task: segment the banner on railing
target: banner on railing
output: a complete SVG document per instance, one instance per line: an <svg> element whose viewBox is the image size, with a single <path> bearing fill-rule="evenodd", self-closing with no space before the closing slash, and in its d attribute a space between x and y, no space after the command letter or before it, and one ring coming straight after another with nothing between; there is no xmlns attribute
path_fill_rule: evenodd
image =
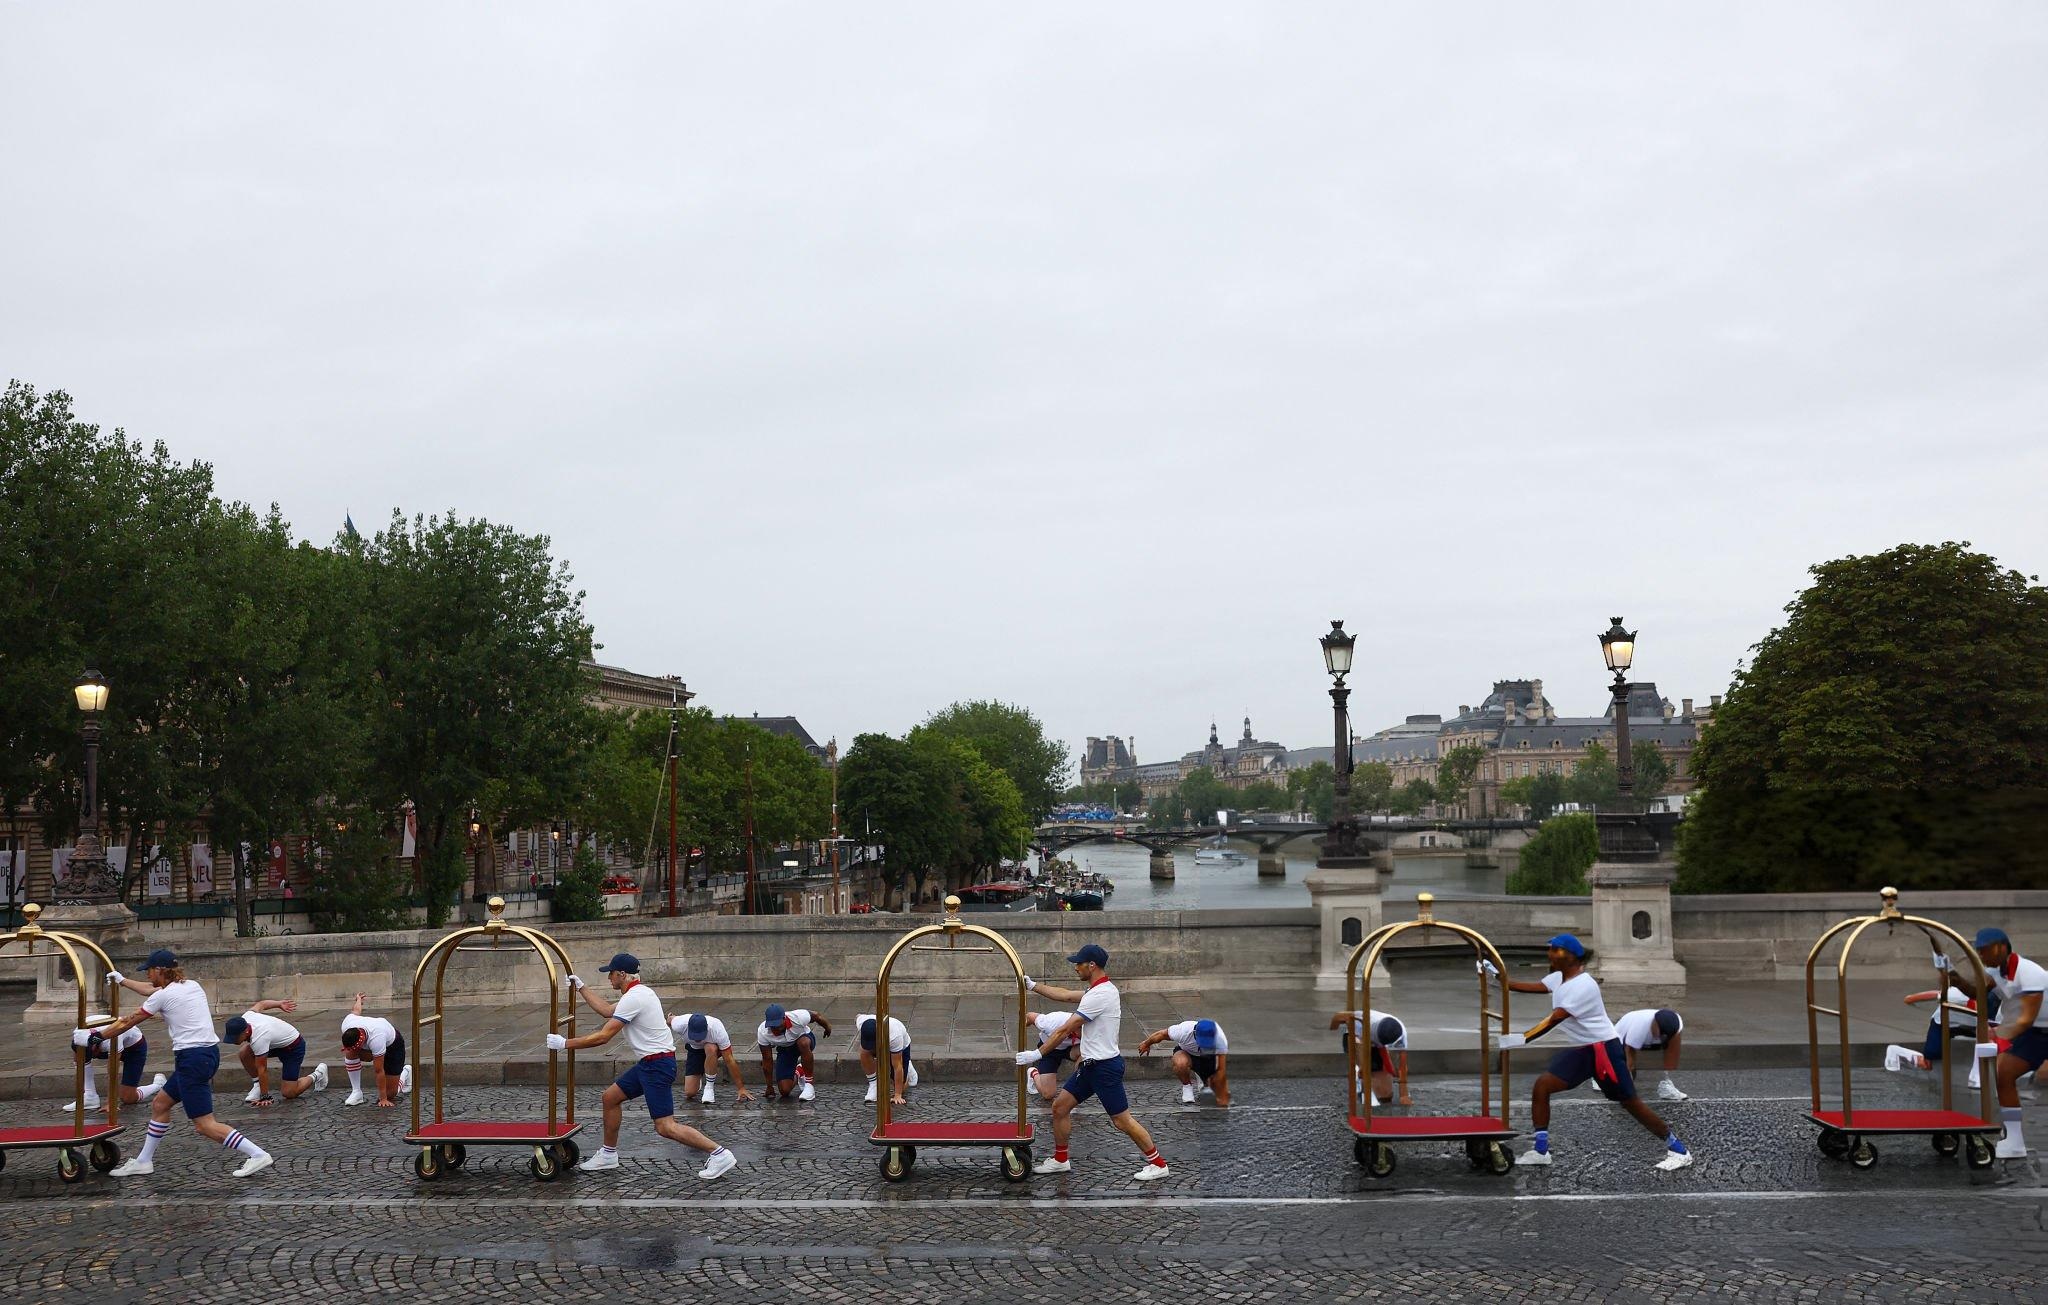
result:
<svg viewBox="0 0 2048 1305"><path fill-rule="evenodd" d="M213 855L209 844L193 844L189 850L191 889L195 897L212 896L215 892Z"/></svg>
<svg viewBox="0 0 2048 1305"><path fill-rule="evenodd" d="M169 898L172 893L172 864L161 845L152 845L150 849L146 881L146 895L150 898Z"/></svg>

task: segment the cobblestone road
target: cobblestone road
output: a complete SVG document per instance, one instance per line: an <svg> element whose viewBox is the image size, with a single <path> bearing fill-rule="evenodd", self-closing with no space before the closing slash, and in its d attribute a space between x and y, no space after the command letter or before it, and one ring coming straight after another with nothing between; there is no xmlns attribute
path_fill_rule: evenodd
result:
<svg viewBox="0 0 2048 1305"><path fill-rule="evenodd" d="M1758 1071L1684 1075L1696 1099L1667 1109L1701 1161L1679 1175L1654 1172L1659 1147L1620 1111L1583 1092L1559 1104L1552 1128L1557 1164L1500 1178L1473 1174L1453 1147L1421 1143L1402 1149L1394 1176L1374 1182L1356 1168L1332 1086L1298 1079L1244 1082L1232 1110L1180 1108L1171 1089L1148 1081L1134 1105L1174 1164L1174 1176L1149 1188L1128 1181L1138 1159L1126 1140L1084 1106L1071 1175L1006 1184L987 1151L923 1152L910 1182L882 1183L858 1089L826 1089L816 1104L686 1106L682 1113L738 1152L743 1167L713 1185L695 1179L696 1156L657 1138L629 1106L621 1170L536 1184L525 1172L525 1150L472 1148L466 1170L431 1186L414 1179L399 1113L342 1106L337 1091L263 1111L224 1103L221 1115L278 1154L277 1167L249 1181L231 1178L232 1160L179 1123L148 1178L59 1183L50 1152L10 1152L0 1187L10 1234L0 1248L0 1297L23 1300L86 1291L101 1299L279 1301L354 1286L403 1291L410 1301L583 1298L629 1291L666 1298L940 1302L1060 1298L1079 1291L1126 1301L1401 1300L1687 1301L2048 1300L2048 1194L2032 1159L1974 1173L1913 1137L1883 1141L1879 1167L1863 1173L1822 1158L1803 1119L1804 1075ZM1001 1113L1002 1089L947 1086L918 1093L910 1118L991 1118ZM495 1088L451 1093L466 1115L522 1118L543 1101L538 1090ZM1924 1085L1865 1076L1870 1103L1922 1104ZM1421 1081L1417 1109L1449 1110L1470 1085ZM57 1119L54 1103L10 1103L6 1123ZM595 1147L596 1090L578 1102Z"/></svg>

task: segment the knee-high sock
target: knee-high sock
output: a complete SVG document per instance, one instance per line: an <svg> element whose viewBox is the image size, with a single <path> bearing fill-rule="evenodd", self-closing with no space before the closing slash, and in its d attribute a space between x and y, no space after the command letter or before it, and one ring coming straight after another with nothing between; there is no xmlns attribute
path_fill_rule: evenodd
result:
<svg viewBox="0 0 2048 1305"><path fill-rule="evenodd" d="M145 1140L137 1158L142 1163L152 1163L155 1151L170 1128L169 1122L152 1119L147 1127Z"/></svg>
<svg viewBox="0 0 2048 1305"><path fill-rule="evenodd" d="M358 1060L344 1060L343 1065L350 1083L352 1092L360 1092L362 1088L362 1062Z"/></svg>
<svg viewBox="0 0 2048 1305"><path fill-rule="evenodd" d="M223 1143L224 1148L254 1158L267 1153L237 1129L230 1133Z"/></svg>

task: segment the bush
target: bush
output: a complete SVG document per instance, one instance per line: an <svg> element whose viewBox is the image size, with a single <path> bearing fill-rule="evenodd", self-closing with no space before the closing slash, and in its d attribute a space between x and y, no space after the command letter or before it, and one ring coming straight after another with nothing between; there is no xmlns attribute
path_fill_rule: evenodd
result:
<svg viewBox="0 0 2048 1305"><path fill-rule="evenodd" d="M558 877L551 901L553 922L563 923L601 919L604 914L602 886L605 872L594 851L588 845L577 848L570 865Z"/></svg>
<svg viewBox="0 0 2048 1305"><path fill-rule="evenodd" d="M387 838L376 828L375 817L359 816L349 822L349 828L334 835L332 852L313 868L305 901L314 929L324 932L351 932L403 928L410 924L407 878L391 856Z"/></svg>
<svg viewBox="0 0 2048 1305"><path fill-rule="evenodd" d="M1517 895L1574 896L1591 892L1585 874L1598 857L1598 838L1595 817L1589 813L1560 815L1544 822L1533 839L1523 848L1515 871L1507 879L1506 892Z"/></svg>

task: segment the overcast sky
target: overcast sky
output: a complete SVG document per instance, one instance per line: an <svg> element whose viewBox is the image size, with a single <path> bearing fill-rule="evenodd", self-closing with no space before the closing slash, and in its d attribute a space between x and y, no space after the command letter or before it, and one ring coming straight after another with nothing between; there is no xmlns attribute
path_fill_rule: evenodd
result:
<svg viewBox="0 0 2048 1305"><path fill-rule="evenodd" d="M1641 628L1638 670L1674 700L1718 693L1818 560L1913 541L1969 540L2032 574L2048 555L2048 8L2038 4L1154 6L9 5L1 13L0 372L74 394L80 414L214 464L225 496L280 506L305 537L446 507L550 536L586 591L605 661L684 679L717 710L799 715L818 737L903 728L956 697L1027 703L1059 738L1132 734L1145 761L1197 747L1212 717L1298 747L1329 741L1318 637L1337 616L1359 633L1358 728L1480 700L1493 678L1539 676L1565 713L1601 707L1597 632L1617 613Z"/></svg>

